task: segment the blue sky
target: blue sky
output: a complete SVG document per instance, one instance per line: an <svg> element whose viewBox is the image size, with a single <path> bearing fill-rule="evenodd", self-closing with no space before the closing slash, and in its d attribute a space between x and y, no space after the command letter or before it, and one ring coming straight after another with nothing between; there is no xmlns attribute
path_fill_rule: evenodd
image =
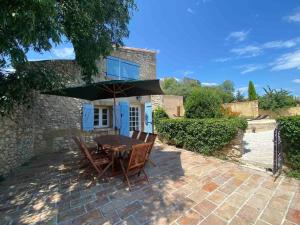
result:
<svg viewBox="0 0 300 225"><path fill-rule="evenodd" d="M200 80L203 84L218 84L227 79L232 80L235 84L236 88L245 91L249 80L253 81L261 94L262 88L269 85L273 88L284 88L296 95L300 96L300 2L296 0L232 0L228 1L218 0L137 0L138 12L135 12L129 26L130 32L130 38L123 40L127 46L158 50L157 61L157 74L159 78L168 77L182 78L186 76ZM30 59L61 58L73 58L73 52L70 44L65 44L56 47L51 53L40 55L30 52L28 55Z"/></svg>

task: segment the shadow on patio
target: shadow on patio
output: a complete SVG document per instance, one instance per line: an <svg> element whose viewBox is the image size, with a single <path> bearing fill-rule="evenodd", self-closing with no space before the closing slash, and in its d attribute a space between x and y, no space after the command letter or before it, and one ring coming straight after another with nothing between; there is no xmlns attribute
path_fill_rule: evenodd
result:
<svg viewBox="0 0 300 225"><path fill-rule="evenodd" d="M0 194L1 201L0 208L0 224L32 224L36 223L41 224L84 224L88 223L97 224L114 224L125 220L133 222L133 213L135 223L145 224L146 222L155 223L159 221L167 223L171 221L180 214L189 209L194 202L182 193L183 189L176 194L176 189L186 184L183 178L184 174L181 163L181 151L168 151L157 145L151 155L157 166L147 165L146 170L149 176L150 181L150 185L139 178L133 178L133 192L128 191L127 185L122 180L120 176L107 181L100 181L89 171L79 169L78 162L81 156L79 151L74 151L49 154L37 157L21 167L19 171L9 177L1 183Z"/></svg>

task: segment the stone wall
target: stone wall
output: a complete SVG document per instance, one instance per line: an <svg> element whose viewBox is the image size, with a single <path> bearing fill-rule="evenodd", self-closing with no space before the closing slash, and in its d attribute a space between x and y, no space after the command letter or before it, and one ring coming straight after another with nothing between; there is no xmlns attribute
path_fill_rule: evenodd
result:
<svg viewBox="0 0 300 225"><path fill-rule="evenodd" d="M259 113L258 108L258 101L246 101L244 102L239 102L223 104L224 109L225 108L228 108L233 112L239 113L241 117L251 118L255 118L258 117Z"/></svg>
<svg viewBox="0 0 300 225"><path fill-rule="evenodd" d="M292 107L278 110L275 112L276 111L265 110L259 109L259 114L262 115L267 115L271 117L272 118L276 118L282 116L291 116L300 115L300 106L296 106L298 107Z"/></svg>
<svg viewBox="0 0 300 225"><path fill-rule="evenodd" d="M171 118L180 117L184 116L184 111L183 96L167 95L154 95L156 96L151 96L151 100L153 107L154 111L157 107L162 107L166 112L169 116Z"/></svg>
<svg viewBox="0 0 300 225"><path fill-rule="evenodd" d="M82 104L87 101L64 97L45 95L34 93L32 97L32 102L31 107L19 107L13 118L0 118L0 176L5 176L31 158L36 155L50 152L61 151L76 147L72 139L72 135L80 135L85 137L86 141L91 141L93 137L97 135L115 133L112 128L96 130L93 132L84 132L81 130L82 110ZM111 55L140 64L140 69L141 79L156 79L156 55L154 51L129 48L122 48ZM46 61L30 62L36 64L42 64L55 70L68 78L68 86L75 86L83 83L80 74L80 67L72 60L44 60ZM105 75L105 61L100 59L97 63L99 67L99 73L94 80L96 81L109 79ZM146 95L141 99L147 99Z"/></svg>

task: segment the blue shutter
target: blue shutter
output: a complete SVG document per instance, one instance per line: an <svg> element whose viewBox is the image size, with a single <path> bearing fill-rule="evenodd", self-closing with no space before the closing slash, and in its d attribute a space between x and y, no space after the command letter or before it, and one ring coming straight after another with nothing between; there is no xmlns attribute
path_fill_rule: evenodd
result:
<svg viewBox="0 0 300 225"><path fill-rule="evenodd" d="M122 60L120 66L121 66L120 71L122 80L123 79L135 80L139 79L139 66L136 64L131 63L127 61Z"/></svg>
<svg viewBox="0 0 300 225"><path fill-rule="evenodd" d="M93 104L89 104L87 103L83 105L82 120L82 127L83 131L92 131L94 128L94 108Z"/></svg>
<svg viewBox="0 0 300 225"><path fill-rule="evenodd" d="M149 103L145 103L145 132L152 133L153 133L153 125L152 110L152 105L149 101Z"/></svg>
<svg viewBox="0 0 300 225"><path fill-rule="evenodd" d="M107 75L113 77L113 79L119 79L120 75L120 62L118 58L108 57L106 60L106 69Z"/></svg>
<svg viewBox="0 0 300 225"><path fill-rule="evenodd" d="M119 102L119 108L120 122L119 126L120 132L120 134L125 136L129 136L129 103L127 102Z"/></svg>

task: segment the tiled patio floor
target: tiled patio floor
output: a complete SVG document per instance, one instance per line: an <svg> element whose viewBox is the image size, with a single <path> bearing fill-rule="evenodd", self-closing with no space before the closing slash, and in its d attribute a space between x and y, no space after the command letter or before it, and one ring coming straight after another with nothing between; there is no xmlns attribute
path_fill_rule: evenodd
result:
<svg viewBox="0 0 300 225"><path fill-rule="evenodd" d="M132 192L128 191L120 178L116 178L108 182L92 181L92 177L78 168L77 163L79 156L74 152L50 154L31 161L28 165L21 167L20 171L0 184L0 224L140 224L208 224L212 225L231 224L256 224L260 225L269 224L283 224L287 225L300 224L300 182L280 177L275 183L270 175L216 159L212 158L206 158L200 155L168 146L163 149L158 145L153 157L158 167L147 166L147 170L150 177L151 184L136 181Z"/></svg>

